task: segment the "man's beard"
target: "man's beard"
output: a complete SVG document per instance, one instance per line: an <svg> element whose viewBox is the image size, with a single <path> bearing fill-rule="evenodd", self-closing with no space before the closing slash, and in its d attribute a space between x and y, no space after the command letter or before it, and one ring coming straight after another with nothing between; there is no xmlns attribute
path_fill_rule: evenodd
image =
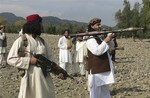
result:
<svg viewBox="0 0 150 98"><path fill-rule="evenodd" d="M68 36L65 36L65 38L68 38Z"/></svg>

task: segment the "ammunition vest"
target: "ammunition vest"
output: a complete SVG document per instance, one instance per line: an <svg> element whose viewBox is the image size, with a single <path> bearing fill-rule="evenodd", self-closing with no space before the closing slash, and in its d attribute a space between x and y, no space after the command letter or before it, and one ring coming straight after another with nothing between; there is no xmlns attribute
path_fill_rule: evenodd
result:
<svg viewBox="0 0 150 98"><path fill-rule="evenodd" d="M2 40L1 38L0 41L0 47L7 47L7 37L6 37Z"/></svg>

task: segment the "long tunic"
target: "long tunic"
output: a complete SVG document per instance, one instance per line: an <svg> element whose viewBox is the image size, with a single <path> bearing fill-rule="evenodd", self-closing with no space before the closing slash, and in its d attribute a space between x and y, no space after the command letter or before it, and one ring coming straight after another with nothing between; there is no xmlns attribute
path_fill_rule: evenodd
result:
<svg viewBox="0 0 150 98"><path fill-rule="evenodd" d="M7 51L7 48L6 50L7 44L6 33L0 33L0 54L8 52Z"/></svg>
<svg viewBox="0 0 150 98"><path fill-rule="evenodd" d="M27 53L28 51L28 56L24 57L20 57L19 58L18 51L21 46L22 41L22 37L20 37L17 39L15 41L12 46L8 55L7 61L9 65L10 65L14 66L18 68L25 69L25 74L22 78L21 81L20 90L18 98L55 98L55 95L53 82L51 77L50 74L46 77L44 77L43 73L40 67L38 67L35 65L31 65L29 64L30 60L30 56L33 56L30 53L42 54L48 58L50 59L51 56L47 45L45 42L44 45L40 38L37 37L35 40L31 35L25 34L27 39L28 39L28 46L26 48Z"/></svg>
<svg viewBox="0 0 150 98"><path fill-rule="evenodd" d="M63 36L59 39L58 43L59 51L59 62L62 63L60 62L67 63L72 63L72 59L71 54L69 49L67 49L67 38L64 36Z"/></svg>
<svg viewBox="0 0 150 98"><path fill-rule="evenodd" d="M78 62L83 63L84 61L84 57L87 56L87 52L86 43L85 41L80 41L82 42L78 41L76 43L76 62Z"/></svg>
<svg viewBox="0 0 150 98"><path fill-rule="evenodd" d="M108 57L110 64L111 71L107 72L94 74L90 74L88 75L88 79L89 87L93 87L93 84L95 84L95 86L99 86L106 85L112 83L116 82L115 81L114 78L114 74L113 65L111 61L111 59L109 53L107 53L108 55ZM103 42L99 45L95 39L94 38L90 38L92 39L87 40L86 44L89 51L91 51L94 55L98 55L98 56L103 54L108 51L109 47L109 46L106 42L102 41Z"/></svg>
<svg viewBox="0 0 150 98"><path fill-rule="evenodd" d="M3 65L3 62L4 64L6 63L6 53L7 53L7 37L6 37L6 33L3 32L3 33L0 33L0 64L2 64ZM5 63L4 62L5 62Z"/></svg>

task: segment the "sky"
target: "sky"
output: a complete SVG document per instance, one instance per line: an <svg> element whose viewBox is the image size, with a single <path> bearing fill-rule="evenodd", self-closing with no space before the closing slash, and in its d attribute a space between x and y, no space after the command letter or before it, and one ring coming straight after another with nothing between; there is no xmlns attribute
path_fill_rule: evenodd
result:
<svg viewBox="0 0 150 98"><path fill-rule="evenodd" d="M41 16L53 16L57 17L61 19L73 20L75 21L88 23L92 18L101 18L102 20L102 25L115 26L116 24L115 17L114 19L115 14L119 9L123 9L123 1L125 0L0 0L0 13L5 12L9 12L13 13L17 16L25 17L31 14L38 14ZM129 0L132 8L135 3L136 2L140 2L138 3L142 4L142 0Z"/></svg>

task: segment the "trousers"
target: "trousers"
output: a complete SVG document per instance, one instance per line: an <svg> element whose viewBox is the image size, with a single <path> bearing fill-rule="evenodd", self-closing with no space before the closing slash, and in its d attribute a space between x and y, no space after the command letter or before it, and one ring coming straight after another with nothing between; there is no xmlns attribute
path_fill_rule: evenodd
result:
<svg viewBox="0 0 150 98"><path fill-rule="evenodd" d="M109 89L109 85L105 85L99 86L93 85L90 89L90 98L111 98Z"/></svg>

